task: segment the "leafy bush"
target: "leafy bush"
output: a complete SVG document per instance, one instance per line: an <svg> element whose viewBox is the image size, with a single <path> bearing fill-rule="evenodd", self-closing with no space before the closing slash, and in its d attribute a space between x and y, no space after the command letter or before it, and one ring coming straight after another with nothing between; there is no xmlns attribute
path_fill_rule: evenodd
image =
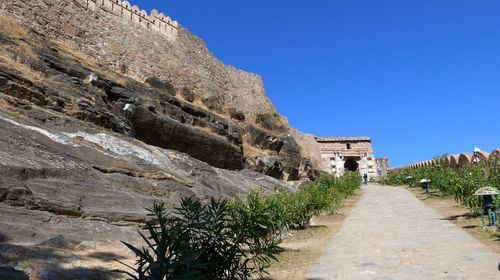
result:
<svg viewBox="0 0 500 280"><path fill-rule="evenodd" d="M134 279L146 280L173 279L247 279L256 275L261 277L271 262L281 250L279 246L283 235L290 227L305 228L309 226L312 216L328 210L334 210L340 205L343 199L350 195L360 186L361 176L350 172L343 177L323 176L300 192L291 193L280 190L268 193L257 191L250 192L245 199L232 201L212 199L206 206L192 198L183 198L179 207L174 209L173 215L167 215L164 204L154 204L153 208L148 210L154 219L145 226L149 236L139 232L146 245L143 249L124 242L127 247L135 253L137 258L136 267L130 267L136 274L125 272Z"/></svg>
<svg viewBox="0 0 500 280"><path fill-rule="evenodd" d="M137 102L137 97L133 96L129 97L129 98L127 102L128 103L132 104L136 104Z"/></svg>
<svg viewBox="0 0 500 280"><path fill-rule="evenodd" d="M473 195L479 188L487 186L492 186L490 181L486 175L485 172L484 164L480 164L476 165L471 165L463 167L458 173L459 178L452 187L452 193L456 200L466 206L472 210L477 211L481 206L481 201L479 197Z"/></svg>
<svg viewBox="0 0 500 280"><path fill-rule="evenodd" d="M199 277L201 272L201 266L197 267L195 263L199 253L195 252L191 246L187 246L190 242L190 234L188 229L182 226L174 219L167 216L164 204L154 204L153 209L146 209L150 212L147 216L154 216L154 222L147 223L145 227L150 235L147 238L143 233L139 231L141 237L148 247L140 249L128 243L123 242L130 250L134 252L137 258L136 267L131 267L125 264L136 273L123 272L135 279L145 280L170 279L190 279Z"/></svg>
<svg viewBox="0 0 500 280"><path fill-rule="evenodd" d="M270 262L281 251L278 246L281 242L281 235L288 227L285 207L276 198L280 191L273 195L266 195L259 191L255 191L248 194L246 200L238 200L230 203L230 214L234 222L233 226L234 230L244 242L248 248L248 251L252 253L255 257L252 261L252 266L259 272L264 272Z"/></svg>
<svg viewBox="0 0 500 280"><path fill-rule="evenodd" d="M466 206L473 211L478 210L481 205L480 199L472 194L481 187L489 186L494 187L500 186L500 166L497 158L489 161L483 161L477 164L469 165L465 166L458 170L453 169L441 160L437 165L415 169L408 169L390 174L383 178L380 182L387 185L403 185L407 184L406 179L407 176L413 176L414 186L419 186L418 181L424 178L431 180L430 188L438 190L444 195L451 195L459 202Z"/></svg>
<svg viewBox="0 0 500 280"><path fill-rule="evenodd" d="M342 201L353 193L361 185L361 177L359 174L352 172L348 172L342 178L337 178L332 175L323 175L304 189L304 191L298 193L292 194L289 202L288 203L291 208L291 226L295 228L307 228L313 215L317 215L325 211L329 211L331 212L340 207Z"/></svg>
<svg viewBox="0 0 500 280"><path fill-rule="evenodd" d="M174 211L175 216L169 218L163 204L155 204L149 214L155 217L154 221L147 223L146 228L151 236L147 237L140 233L148 247L140 249L124 242L127 247L135 253L137 258L136 267L131 267L136 274L126 273L134 279L146 280L175 279L246 279L255 274L262 274L269 261L279 252L277 242L272 242L255 247L253 232L241 226L241 221L236 221L231 217L228 202L224 200L216 200L212 198L209 204L205 205L190 198L184 198L181 202L181 206Z"/></svg>
<svg viewBox="0 0 500 280"><path fill-rule="evenodd" d="M179 223L183 228L187 228L191 233L190 245L199 255L196 260L197 264L202 266L201 274L204 276L199 279L224 279L247 278L255 272L261 272L260 268L264 266L259 262L261 257L265 257L268 253L264 247L261 251L256 252L251 249L248 253L246 249L249 244L247 236L241 233L241 229L238 225L238 222L231 218L228 202L225 200L215 200L213 197L208 205L202 205L199 201L195 201L191 198L184 198L180 207L176 209Z"/></svg>

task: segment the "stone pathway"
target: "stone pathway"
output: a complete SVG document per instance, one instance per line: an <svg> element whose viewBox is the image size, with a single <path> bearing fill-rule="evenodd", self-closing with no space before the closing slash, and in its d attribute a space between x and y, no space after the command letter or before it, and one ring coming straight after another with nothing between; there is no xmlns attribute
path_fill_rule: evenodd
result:
<svg viewBox="0 0 500 280"><path fill-rule="evenodd" d="M330 242L323 256L306 275L306 279L372 279L376 280L425 279L470 279L474 280L485 279L500 279L499 263L500 255L494 253L485 246L462 230L443 218L434 210L425 205L412 194L400 187L386 187L369 185L358 203L344 223L341 229Z"/></svg>

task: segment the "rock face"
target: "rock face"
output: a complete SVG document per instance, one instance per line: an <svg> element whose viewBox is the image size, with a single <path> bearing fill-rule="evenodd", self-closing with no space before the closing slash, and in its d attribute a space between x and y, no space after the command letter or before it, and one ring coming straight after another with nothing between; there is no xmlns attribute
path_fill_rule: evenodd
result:
<svg viewBox="0 0 500 280"><path fill-rule="evenodd" d="M1 140L0 155L2 156L0 186L0 205L5 211L9 211L11 215L0 215L3 225L14 224L25 216L11 214L25 212L29 209L38 211L31 212L27 218L58 216L56 225L45 228L26 226L21 228L17 226L1 228L2 233L11 232L21 241L32 240L34 235L39 242L50 238L51 234L71 232L68 239L80 242L94 237L86 233L84 224L93 220L111 223L135 223L144 221L145 207L157 199L169 202L173 206L180 196L192 195L205 199L213 195L221 197L242 195L246 192L259 186L284 186L283 182L248 171L231 171L212 167L185 154L147 145L132 138L110 132L98 131L82 122L72 122L66 129L73 132L62 132L38 123L24 123L17 117L1 112L0 117ZM75 231L72 227L64 228L65 221L77 224L75 218L89 220L81 225L82 229Z"/></svg>
<svg viewBox="0 0 500 280"><path fill-rule="evenodd" d="M251 121L256 119L259 114L275 114L275 110L265 93L261 78L257 75L239 70L224 64L213 56L203 41L181 26L177 28L176 40L167 40L141 25L133 23L129 20L103 9L90 10L86 8L87 0L60 1L52 0L4 0L3 8L13 14L47 38L74 49L79 49L108 69L122 73L140 83L144 82L164 93L180 96L189 102L198 102L210 109L219 112L227 112L233 119ZM317 169L320 161L315 159L320 154L313 138L296 131L285 122L285 131L275 132L279 136L290 135L299 146L301 151L301 156L309 159Z"/></svg>
<svg viewBox="0 0 500 280"><path fill-rule="evenodd" d="M284 176L283 169L281 162L278 157L274 156L262 156L260 157L248 158L246 162L247 167L256 171L275 178L279 179L283 179Z"/></svg>
<svg viewBox="0 0 500 280"><path fill-rule="evenodd" d="M126 113L126 117L131 123L136 137L146 143L160 147L181 151L210 164L216 167L234 170L242 169L243 155L240 147L229 142L226 138L199 130L190 125L181 123L169 117L162 117L147 108L143 106L133 106ZM224 132L224 126L220 129ZM235 138L238 139L237 132Z"/></svg>
<svg viewBox="0 0 500 280"><path fill-rule="evenodd" d="M0 37L0 175L0 274L25 276L8 267L23 267L13 261L11 255L19 255L20 250L31 255L31 248L20 248L16 243L23 243L60 250L75 248L85 249L118 244L119 240L137 242L136 230L146 221L145 209L155 201L164 201L169 208L174 207L181 197L192 196L204 201L212 197L239 197L256 188L273 189L278 186L293 192L299 179L314 179L318 174L305 146L298 133L285 124L279 132L258 128L252 121L254 113L275 111L264 94L260 78L225 65L213 57L198 38L181 28L176 41L147 35L140 25L131 25L100 10L88 11L81 5L82 1L3 0L0 5L8 14L1 14ZM77 269L64 272L47 271L36 275L37 279L108 279ZM60 267L61 258L55 257L46 266ZM245 154L245 144L258 151L257 155ZM21 26L9 15L15 15L27 25Z"/></svg>
<svg viewBox="0 0 500 280"><path fill-rule="evenodd" d="M22 271L17 270L11 267L4 267L6 268L0 267L0 279L19 280L29 280L29 278L27 274Z"/></svg>
<svg viewBox="0 0 500 280"><path fill-rule="evenodd" d="M198 100L205 100L215 108L234 107L250 113L275 111L273 106L265 94L261 78L257 75L245 72L223 64L207 49L203 41L182 27L178 27L178 35L175 41L166 40L164 36L159 36L144 27L114 15L102 9L90 10L86 9L86 0L65 1L45 0L3 0L4 8L15 14L25 22L51 39L66 42L76 49L82 50L110 69L121 71L125 65L127 75L141 82L153 76L161 80L170 80L178 91L185 87L192 91Z"/></svg>

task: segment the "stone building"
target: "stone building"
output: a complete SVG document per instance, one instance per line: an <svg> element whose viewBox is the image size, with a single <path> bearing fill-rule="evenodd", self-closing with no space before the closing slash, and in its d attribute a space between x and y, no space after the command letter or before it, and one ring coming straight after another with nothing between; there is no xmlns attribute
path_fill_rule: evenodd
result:
<svg viewBox="0 0 500 280"><path fill-rule="evenodd" d="M387 175L390 168L389 159L386 157L382 157L384 158L377 158L376 160L377 172L379 176L382 176Z"/></svg>
<svg viewBox="0 0 500 280"><path fill-rule="evenodd" d="M358 171L362 175L366 173L370 179L378 177L377 168L371 141L370 137L316 137L316 140L319 146L322 160L326 171L337 176L342 176L345 171Z"/></svg>

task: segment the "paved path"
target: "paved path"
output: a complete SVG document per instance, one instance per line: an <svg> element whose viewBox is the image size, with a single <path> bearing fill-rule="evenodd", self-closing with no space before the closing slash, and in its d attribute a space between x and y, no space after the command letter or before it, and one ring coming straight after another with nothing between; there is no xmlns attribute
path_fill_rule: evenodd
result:
<svg viewBox="0 0 500 280"><path fill-rule="evenodd" d="M500 261L500 255L494 253L485 246L462 230L443 218L434 210L424 204L403 188L369 185L364 194L343 225L340 231L330 242L326 251L318 263L314 265L307 275L307 279L375 279L379 280L422 279L470 279L474 280L487 279L500 279L498 268Z"/></svg>

